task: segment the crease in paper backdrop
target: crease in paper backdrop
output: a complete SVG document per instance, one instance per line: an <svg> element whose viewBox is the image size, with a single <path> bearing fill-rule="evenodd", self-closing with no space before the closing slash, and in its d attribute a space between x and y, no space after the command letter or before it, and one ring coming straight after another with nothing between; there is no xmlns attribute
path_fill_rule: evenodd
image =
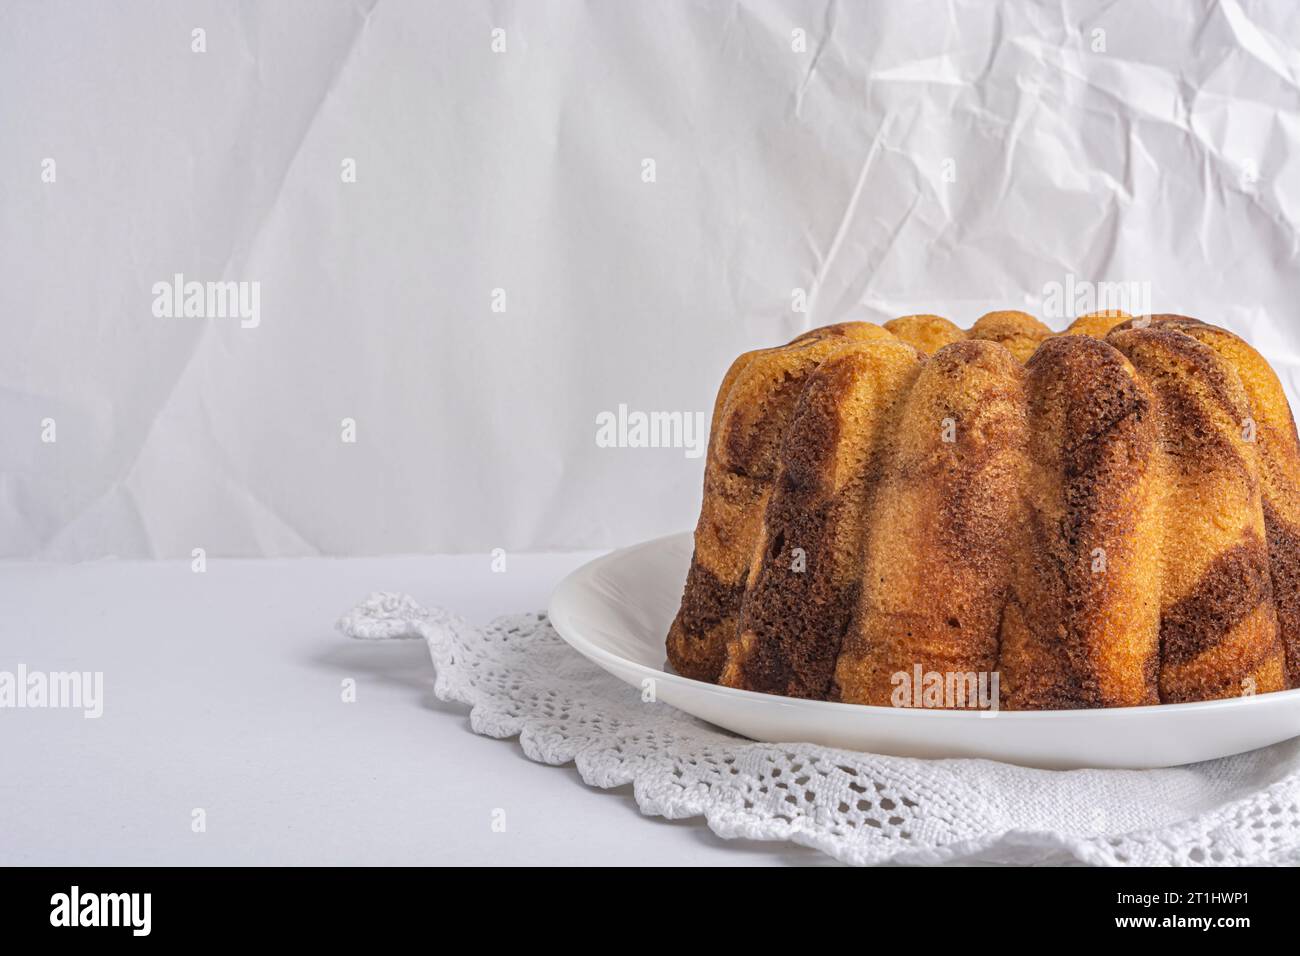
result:
<svg viewBox="0 0 1300 956"><path fill-rule="evenodd" d="M1295 402L1299 381L1300 12L1284 4L1067 5L800 4L382 3L169 6L7 3L0 11L0 529L0 555L68 559L104 556L288 555L611 547L693 525L704 462L677 449L598 448L596 415L618 410L705 412L733 354L829 321L931 311L967 325L989 308L1024 308L1062 329L1070 317L1042 313L1052 283L1146 282L1155 310L1191 313L1243 333L1272 360ZM260 321L154 317L152 286L174 277L260 283ZM808 312L792 312L792 289L807 291ZM342 419L356 421L356 443L340 441ZM206 30L206 53L191 52L193 28ZM43 419L56 420L57 442L41 442ZM56 160L57 182L40 181L45 158ZM506 290L506 313L491 311L494 289ZM356 161L356 183L341 182L344 160ZM504 29L505 52L493 52L493 29Z"/></svg>

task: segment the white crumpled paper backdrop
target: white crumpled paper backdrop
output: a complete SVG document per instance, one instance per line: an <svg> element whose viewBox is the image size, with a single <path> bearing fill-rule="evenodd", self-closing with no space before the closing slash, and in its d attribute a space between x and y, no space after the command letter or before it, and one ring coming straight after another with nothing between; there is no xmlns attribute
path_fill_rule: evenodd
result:
<svg viewBox="0 0 1300 956"><path fill-rule="evenodd" d="M598 448L595 416L618 409L704 412L732 355L828 321L936 310L966 325L994 306L1041 312L1047 288L1068 282L1147 282L1155 310L1191 313L1245 333L1274 360L1295 397L1300 287L1300 7L1290 4L685 3L4 3L0 19L0 555L44 557L279 555L615 546L694 524L703 464L680 449ZM260 321L154 317L152 285L179 273L192 280L260 282ZM808 312L792 311L792 289L808 290ZM340 441L342 419L356 420L356 443ZM341 182L344 160L356 160L356 183ZM506 312L492 312L493 289L505 289ZM205 30L206 52L192 52L193 29Z"/></svg>

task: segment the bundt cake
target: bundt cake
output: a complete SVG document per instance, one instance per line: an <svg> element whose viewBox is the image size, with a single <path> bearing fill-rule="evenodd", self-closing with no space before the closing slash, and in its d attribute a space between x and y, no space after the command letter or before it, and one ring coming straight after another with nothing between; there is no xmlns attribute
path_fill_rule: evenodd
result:
<svg viewBox="0 0 1300 956"><path fill-rule="evenodd" d="M871 705L1064 709L1188 702L1300 687L1300 440L1280 380L1259 354L1233 333L1185 316L1084 315L1061 335L1023 312L993 312L965 332L939 315L912 315L885 324L845 323L807 332L786 345L742 354L725 374L712 415L701 512L681 606L666 638L669 663L683 676L753 691Z"/></svg>

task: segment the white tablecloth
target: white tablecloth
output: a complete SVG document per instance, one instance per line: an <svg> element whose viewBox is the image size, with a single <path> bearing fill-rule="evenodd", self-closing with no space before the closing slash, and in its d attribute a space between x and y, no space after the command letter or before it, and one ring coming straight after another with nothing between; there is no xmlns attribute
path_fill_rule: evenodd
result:
<svg viewBox="0 0 1300 956"><path fill-rule="evenodd" d="M506 573L493 573L488 556L272 561L209 561L206 573L194 574L187 563L104 562L74 566L0 564L0 670L103 671L104 712L97 720L72 710L0 710L0 746L8 772L0 776L0 864L717 864L828 863L826 856L789 844L721 840L698 819L674 822L640 816L629 788L608 792L586 787L572 767L546 767L526 760L516 740L496 741L473 734L464 709L434 699L429 655L421 642L368 645L349 641L333 629L337 616L374 589L402 589L430 605L450 606L477 624L509 612L544 608L554 582L592 555L509 555ZM356 680L356 703L342 702L342 681ZM193 832L194 809L205 811L206 831ZM504 810L505 832L493 830L496 810Z"/></svg>

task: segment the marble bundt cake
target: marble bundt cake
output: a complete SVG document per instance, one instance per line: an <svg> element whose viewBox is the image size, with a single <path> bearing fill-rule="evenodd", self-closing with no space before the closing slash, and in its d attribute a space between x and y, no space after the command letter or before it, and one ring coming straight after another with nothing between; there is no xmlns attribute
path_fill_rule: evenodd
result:
<svg viewBox="0 0 1300 956"><path fill-rule="evenodd" d="M667 637L668 660L679 674L736 688L851 703L912 706L896 689L911 675L996 675L997 708L1066 709L1186 702L1300 687L1300 444L1285 393L1270 366L1242 338L1186 316L1098 313L1080 318L1062 335L1022 312L993 312L965 332L939 315L907 316L885 324L848 323L812 330L786 345L743 354L726 371L713 411L701 513L681 607ZM964 697L935 706L976 706Z"/></svg>

